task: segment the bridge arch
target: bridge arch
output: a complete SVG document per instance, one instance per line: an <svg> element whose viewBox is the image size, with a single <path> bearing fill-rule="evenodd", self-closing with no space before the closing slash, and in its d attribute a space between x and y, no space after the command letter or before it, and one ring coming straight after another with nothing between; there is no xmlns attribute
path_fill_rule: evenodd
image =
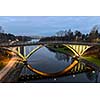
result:
<svg viewBox="0 0 100 100"><path fill-rule="evenodd" d="M44 46L42 45L40 45L38 46L29 53L25 58L27 59L28 58L34 53L38 50Z"/></svg>
<svg viewBox="0 0 100 100"><path fill-rule="evenodd" d="M94 46L82 45L71 45L63 44L64 46L68 48L77 56L78 56L78 57L83 55L84 53L85 52L90 48Z"/></svg>
<svg viewBox="0 0 100 100"><path fill-rule="evenodd" d="M69 49L77 56L79 56L78 52L75 51L71 46L64 44L63 45Z"/></svg>
<svg viewBox="0 0 100 100"><path fill-rule="evenodd" d="M40 45L38 46L31 51L28 55L22 55L20 52L20 47L15 47L17 48L15 49L9 48L4 48L2 49L7 50L14 53L25 61L27 60L25 59L27 59L34 53L38 50L44 46L42 45ZM18 48L18 51L16 50ZM26 52L25 49L24 52Z"/></svg>
<svg viewBox="0 0 100 100"><path fill-rule="evenodd" d="M25 60L24 56L16 50L14 50L10 48L4 48L2 49L7 50L14 53L18 56L24 60Z"/></svg>

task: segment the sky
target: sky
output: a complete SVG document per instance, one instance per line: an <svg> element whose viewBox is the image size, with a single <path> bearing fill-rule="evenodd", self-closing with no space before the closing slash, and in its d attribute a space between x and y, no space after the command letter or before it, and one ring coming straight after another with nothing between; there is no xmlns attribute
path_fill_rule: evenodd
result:
<svg viewBox="0 0 100 100"><path fill-rule="evenodd" d="M31 36L37 35L46 36L50 36L55 35L55 33L61 30L65 30L72 29L72 31L78 30L85 34L88 33L89 33L93 26L98 25L100 25L100 16L0 16L0 26L2 26L5 31L5 32L14 34L15 35L25 35L29 36L33 35Z"/></svg>

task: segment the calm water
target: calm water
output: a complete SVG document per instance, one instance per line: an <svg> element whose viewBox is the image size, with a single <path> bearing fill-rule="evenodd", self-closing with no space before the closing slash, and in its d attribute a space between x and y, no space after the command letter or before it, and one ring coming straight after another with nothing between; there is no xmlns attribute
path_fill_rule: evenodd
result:
<svg viewBox="0 0 100 100"><path fill-rule="evenodd" d="M73 60L71 56L67 55L57 52L52 51L45 47L43 47L37 51L32 55L31 56L28 60L28 64L31 64L32 67L42 71L51 73L60 71L64 69L64 68L69 66L72 62ZM43 79L33 80L35 79L27 80L23 81L26 82L33 82L31 83L38 82L65 82L63 83L68 82L66 83L70 82L74 83L72 82L100 82L99 77L100 77L99 74L98 74L94 71L90 71L92 72L83 72L78 74L72 75L74 74L70 75L66 75L61 77L53 78ZM75 68L72 69L75 70L79 68L82 69L86 69L88 66L83 63L79 63L76 67L75 65ZM23 69L21 74L26 74L30 75L31 74L36 74L34 73L29 70L25 68ZM37 46L29 46L27 47L26 48L27 54L34 48ZM99 76L96 76L97 75Z"/></svg>

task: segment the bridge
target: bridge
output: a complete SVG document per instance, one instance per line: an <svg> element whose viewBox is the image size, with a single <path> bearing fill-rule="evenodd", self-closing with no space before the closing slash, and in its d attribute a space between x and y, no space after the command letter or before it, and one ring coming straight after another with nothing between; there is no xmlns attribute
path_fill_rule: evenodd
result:
<svg viewBox="0 0 100 100"><path fill-rule="evenodd" d="M78 62L76 59L73 63L72 61L72 64L68 66L64 69L61 71L54 73L48 73L40 71L34 68L30 65L27 63L27 59L38 50L44 46L51 44L61 44L67 48L69 48L75 55L75 56L79 57L83 55L84 53L85 52L90 48L94 46L100 46L100 43L87 43L73 42L75 43L71 42L58 41L54 41L50 42L45 42L29 43L25 42L27 43L21 43L7 44L9 43L4 44L0 44L0 48L1 47L5 50L7 50L13 52L22 59L22 61L25 66L26 67L31 71L40 75L50 77L63 75L64 74L71 70L72 70L72 68L76 67L74 66L78 64ZM39 45L34 49L30 52L30 53L26 55L26 50L25 46L29 46L30 45ZM15 50L12 49L12 47L17 47L17 49ZM20 49L23 48L23 50Z"/></svg>
<svg viewBox="0 0 100 100"><path fill-rule="evenodd" d="M53 45L54 43L56 45L61 44L66 47L70 49L75 55L75 56L79 56L83 55L85 51L86 51L90 48L94 46L100 46L100 43L92 43L78 42L74 42L60 41L50 41L48 42L35 42L37 43L33 42L22 42L8 43L4 43L0 44L0 47L19 47L24 46L37 45L42 45L43 46L51 44ZM18 48L18 52L20 56L20 48ZM31 54L33 52L32 50Z"/></svg>

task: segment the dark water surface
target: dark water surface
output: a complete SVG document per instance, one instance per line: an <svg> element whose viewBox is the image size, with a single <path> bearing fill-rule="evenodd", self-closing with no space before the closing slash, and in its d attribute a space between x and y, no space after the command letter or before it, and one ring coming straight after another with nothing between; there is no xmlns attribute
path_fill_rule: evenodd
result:
<svg viewBox="0 0 100 100"><path fill-rule="evenodd" d="M73 60L72 57L66 54L66 55L61 53L52 51L45 47L43 47L41 48L33 54L31 56L28 60L28 64L31 64L32 67L44 72L47 72L52 73L57 72L62 70L66 67L67 67L71 64ZM48 83L55 82L60 82L67 83L69 82L73 83L80 82L78 83L83 82L81 83L86 82L100 82L100 78L99 80L100 75L95 71L90 71L88 72L83 72L79 73L70 75L66 75L59 77L54 78L40 79L34 80L34 79L22 81L20 82L32 82L30 83L39 82L39 83L44 82ZM80 64L79 62L77 66L74 66L76 67L72 70L78 70L80 72L80 70L85 69L88 67L86 64L80 62ZM31 74L36 74L34 73L29 70L25 68L23 69L21 74L26 74L30 75ZM34 48L37 46L27 46L26 48L27 54Z"/></svg>

